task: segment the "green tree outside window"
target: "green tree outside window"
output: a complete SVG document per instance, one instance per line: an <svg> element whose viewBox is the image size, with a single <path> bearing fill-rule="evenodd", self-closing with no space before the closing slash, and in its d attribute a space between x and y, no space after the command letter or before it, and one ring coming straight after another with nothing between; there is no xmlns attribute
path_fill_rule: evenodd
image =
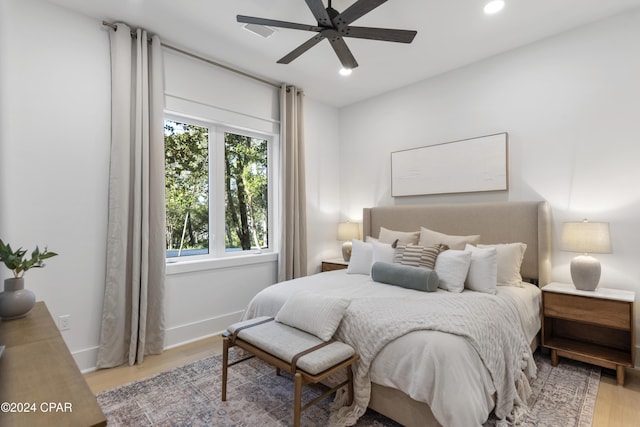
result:
<svg viewBox="0 0 640 427"><path fill-rule="evenodd" d="M217 188L209 176L209 128L165 119L166 217L166 248L168 257L202 254L208 254L210 245L209 229L217 229L209 224L209 211L211 203L210 188ZM225 131L224 136L224 155L225 251L235 251L268 248L268 140Z"/></svg>

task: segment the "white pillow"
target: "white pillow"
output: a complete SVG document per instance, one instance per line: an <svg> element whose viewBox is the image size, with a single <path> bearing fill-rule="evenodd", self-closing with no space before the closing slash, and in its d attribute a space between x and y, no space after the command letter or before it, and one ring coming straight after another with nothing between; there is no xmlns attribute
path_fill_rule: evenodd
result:
<svg viewBox="0 0 640 427"><path fill-rule="evenodd" d="M379 241L383 243L387 243L391 244L397 240L398 243L413 244L417 244L420 233L419 231L411 232L406 232L390 230L381 226L379 236Z"/></svg>
<svg viewBox="0 0 640 427"><path fill-rule="evenodd" d="M382 262L391 263L393 262L396 249L390 244L385 243L381 243L378 241L372 241L372 265L376 262Z"/></svg>
<svg viewBox="0 0 640 427"><path fill-rule="evenodd" d="M440 253L436 259L435 270L438 275L440 288L451 292L462 292L469 269L471 261L471 252L459 250L447 250Z"/></svg>
<svg viewBox="0 0 640 427"><path fill-rule="evenodd" d="M346 299L312 293L307 291L300 291L290 296L277 314L274 320L288 325L312 334L325 341L330 340L338 327L350 302Z"/></svg>
<svg viewBox="0 0 640 427"><path fill-rule="evenodd" d="M420 234L419 244L423 246L432 246L438 244L445 244L451 249L464 250L466 244L476 245L480 239L479 235L460 236L454 235L449 235L421 227Z"/></svg>
<svg viewBox="0 0 640 427"><path fill-rule="evenodd" d="M495 248L497 251L497 284L502 285L521 286L522 282L522 278L520 273L520 269L527 246L525 243L521 243L512 243L485 245L479 244L477 248Z"/></svg>
<svg viewBox="0 0 640 427"><path fill-rule="evenodd" d="M353 239L352 242L352 251L350 260L347 269L347 274L365 274L369 275L371 271L373 247L373 243L362 242L361 240Z"/></svg>
<svg viewBox="0 0 640 427"><path fill-rule="evenodd" d="M480 248L467 244L464 251L471 251L471 263L465 284L465 288L476 291L494 294L496 293L497 277L497 250L494 248Z"/></svg>

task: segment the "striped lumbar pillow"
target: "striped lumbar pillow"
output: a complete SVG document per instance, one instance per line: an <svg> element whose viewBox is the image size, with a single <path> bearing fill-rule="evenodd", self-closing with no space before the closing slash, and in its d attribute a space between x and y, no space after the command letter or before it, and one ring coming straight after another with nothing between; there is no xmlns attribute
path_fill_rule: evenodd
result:
<svg viewBox="0 0 640 427"><path fill-rule="evenodd" d="M448 249L447 245L439 244L428 246L397 244L396 251L394 258L394 262L417 267L425 267L430 269L434 268L437 257L440 252Z"/></svg>

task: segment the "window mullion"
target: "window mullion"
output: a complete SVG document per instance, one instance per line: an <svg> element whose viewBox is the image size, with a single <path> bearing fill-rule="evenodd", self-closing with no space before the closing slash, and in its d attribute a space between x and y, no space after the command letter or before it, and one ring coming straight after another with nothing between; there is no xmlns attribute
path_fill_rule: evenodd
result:
<svg viewBox="0 0 640 427"><path fill-rule="evenodd" d="M218 178L216 174L219 168L217 164L218 156L216 150L218 143L217 127L211 125L210 129L209 152L210 153L209 186L210 198L209 202L210 210L210 220L209 224L211 240L210 241L210 252L212 257L216 258L220 255L218 250L219 244L218 242L220 238L217 226L218 210L218 190L217 186Z"/></svg>
<svg viewBox="0 0 640 427"><path fill-rule="evenodd" d="M215 243L215 253L217 257L226 256L225 241L226 226L225 207L225 166L224 161L225 157L224 148L224 130L219 126L215 128L214 148L211 151L215 157L211 163L215 165L215 170L211 175L215 181L212 186L215 195L214 200L215 206L213 210L215 211L215 216L217 220L211 223L212 229L215 230L216 238L214 239Z"/></svg>

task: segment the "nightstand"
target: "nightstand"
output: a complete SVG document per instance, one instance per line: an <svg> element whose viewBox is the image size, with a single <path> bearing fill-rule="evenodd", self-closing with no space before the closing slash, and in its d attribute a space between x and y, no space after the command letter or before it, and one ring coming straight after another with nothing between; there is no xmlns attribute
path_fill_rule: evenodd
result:
<svg viewBox="0 0 640 427"><path fill-rule="evenodd" d="M322 261L321 271L323 272L337 270L346 269L349 263L342 258L336 258L334 259L330 259Z"/></svg>
<svg viewBox="0 0 640 427"><path fill-rule="evenodd" d="M551 360L553 367L558 364L558 356L568 358L616 370L617 381L619 385L624 385L625 367L633 367L635 346L634 341L634 306L635 292L604 288L599 288L594 291L579 291L571 284L551 283L542 288L543 303L542 344L551 350Z"/></svg>

